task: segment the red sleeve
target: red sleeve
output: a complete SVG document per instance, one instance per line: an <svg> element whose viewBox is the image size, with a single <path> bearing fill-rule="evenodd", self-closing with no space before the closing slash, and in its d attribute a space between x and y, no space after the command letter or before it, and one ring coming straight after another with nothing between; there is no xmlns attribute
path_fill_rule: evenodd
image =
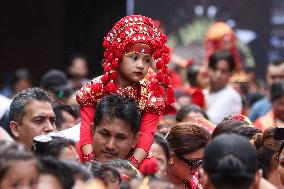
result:
<svg viewBox="0 0 284 189"><path fill-rule="evenodd" d="M200 89L192 89L194 90L190 90L189 93L191 94L192 98L192 103L197 105L201 107L203 109L205 109L205 99L204 95Z"/></svg>
<svg viewBox="0 0 284 189"><path fill-rule="evenodd" d="M151 147L153 140L154 134L156 130L160 115L158 114L147 112L142 114L142 117L140 129L140 134L137 143L136 148L141 148L145 150L148 153Z"/></svg>
<svg viewBox="0 0 284 189"><path fill-rule="evenodd" d="M93 123L95 114L95 108L94 108L90 106L84 106L80 108L81 119L80 134L80 138L77 144L78 152L81 161L83 157L82 146L83 146L87 144L93 144L93 136L91 130L90 124Z"/></svg>

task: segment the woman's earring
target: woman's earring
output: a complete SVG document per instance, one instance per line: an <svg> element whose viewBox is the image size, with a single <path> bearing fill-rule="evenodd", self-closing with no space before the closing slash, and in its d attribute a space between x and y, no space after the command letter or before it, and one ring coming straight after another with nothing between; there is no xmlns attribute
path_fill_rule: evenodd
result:
<svg viewBox="0 0 284 189"><path fill-rule="evenodd" d="M174 159L172 157L169 161L169 164L172 165L174 164Z"/></svg>

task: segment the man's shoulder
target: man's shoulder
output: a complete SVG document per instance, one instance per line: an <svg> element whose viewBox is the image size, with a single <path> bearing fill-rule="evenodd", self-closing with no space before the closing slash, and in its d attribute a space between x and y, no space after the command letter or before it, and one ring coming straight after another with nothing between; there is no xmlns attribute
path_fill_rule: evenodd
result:
<svg viewBox="0 0 284 189"><path fill-rule="evenodd" d="M258 108L263 106L267 106L267 105L271 104L270 100L266 97L263 98L257 101L253 104L252 108Z"/></svg>

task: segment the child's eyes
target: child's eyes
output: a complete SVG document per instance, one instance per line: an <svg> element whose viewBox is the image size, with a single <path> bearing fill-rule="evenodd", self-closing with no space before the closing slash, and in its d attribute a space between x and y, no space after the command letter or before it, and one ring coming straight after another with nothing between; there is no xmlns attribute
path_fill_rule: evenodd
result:
<svg viewBox="0 0 284 189"><path fill-rule="evenodd" d="M151 62L151 59L145 59L146 60L144 60L146 64L147 62L147 64Z"/></svg>
<svg viewBox="0 0 284 189"><path fill-rule="evenodd" d="M138 59L138 55L134 54L127 56L134 61L137 61Z"/></svg>

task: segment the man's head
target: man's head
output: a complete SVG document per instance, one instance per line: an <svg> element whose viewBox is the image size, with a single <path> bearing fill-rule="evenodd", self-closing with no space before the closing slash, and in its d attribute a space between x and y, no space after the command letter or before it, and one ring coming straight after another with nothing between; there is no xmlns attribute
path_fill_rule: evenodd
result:
<svg viewBox="0 0 284 189"><path fill-rule="evenodd" d="M49 93L55 101L64 101L72 94L73 90L70 84L66 75L63 71L54 69L55 70L50 70L43 75L40 82L40 86L44 89L49 92Z"/></svg>
<svg viewBox="0 0 284 189"><path fill-rule="evenodd" d="M235 63L232 54L228 51L220 51L216 52L209 57L209 62L208 64L209 70L210 86L212 91L218 91L224 88L228 83L233 71L235 70Z"/></svg>
<svg viewBox="0 0 284 189"><path fill-rule="evenodd" d="M267 72L266 77L268 86L270 87L273 83L278 82L281 80L284 80L284 59L280 59L276 60L270 64L269 64L267 68Z"/></svg>
<svg viewBox="0 0 284 189"><path fill-rule="evenodd" d="M259 165L257 153L255 149L249 142L247 139L241 136L233 134L223 134L213 139L211 143L206 147L205 152L203 164L203 168L200 172L201 176L201 181L203 184L205 189L209 188L212 189L218 188L219 189L243 189L258 188L263 171L259 170Z"/></svg>
<svg viewBox="0 0 284 189"><path fill-rule="evenodd" d="M9 116L11 132L18 141L24 144L29 148L31 148L34 137L39 135L48 133L55 130L55 115L53 111L51 103L52 101L51 97L49 96L47 92L39 88L30 88L25 90L24 90L17 94L14 98L10 106Z"/></svg>
<svg viewBox="0 0 284 189"><path fill-rule="evenodd" d="M128 97L120 95L109 95L102 98L98 103L96 110L93 130L94 134L94 151L100 161L105 161L115 159L126 159L131 149L135 147L141 120L141 115L139 110L134 100Z"/></svg>

